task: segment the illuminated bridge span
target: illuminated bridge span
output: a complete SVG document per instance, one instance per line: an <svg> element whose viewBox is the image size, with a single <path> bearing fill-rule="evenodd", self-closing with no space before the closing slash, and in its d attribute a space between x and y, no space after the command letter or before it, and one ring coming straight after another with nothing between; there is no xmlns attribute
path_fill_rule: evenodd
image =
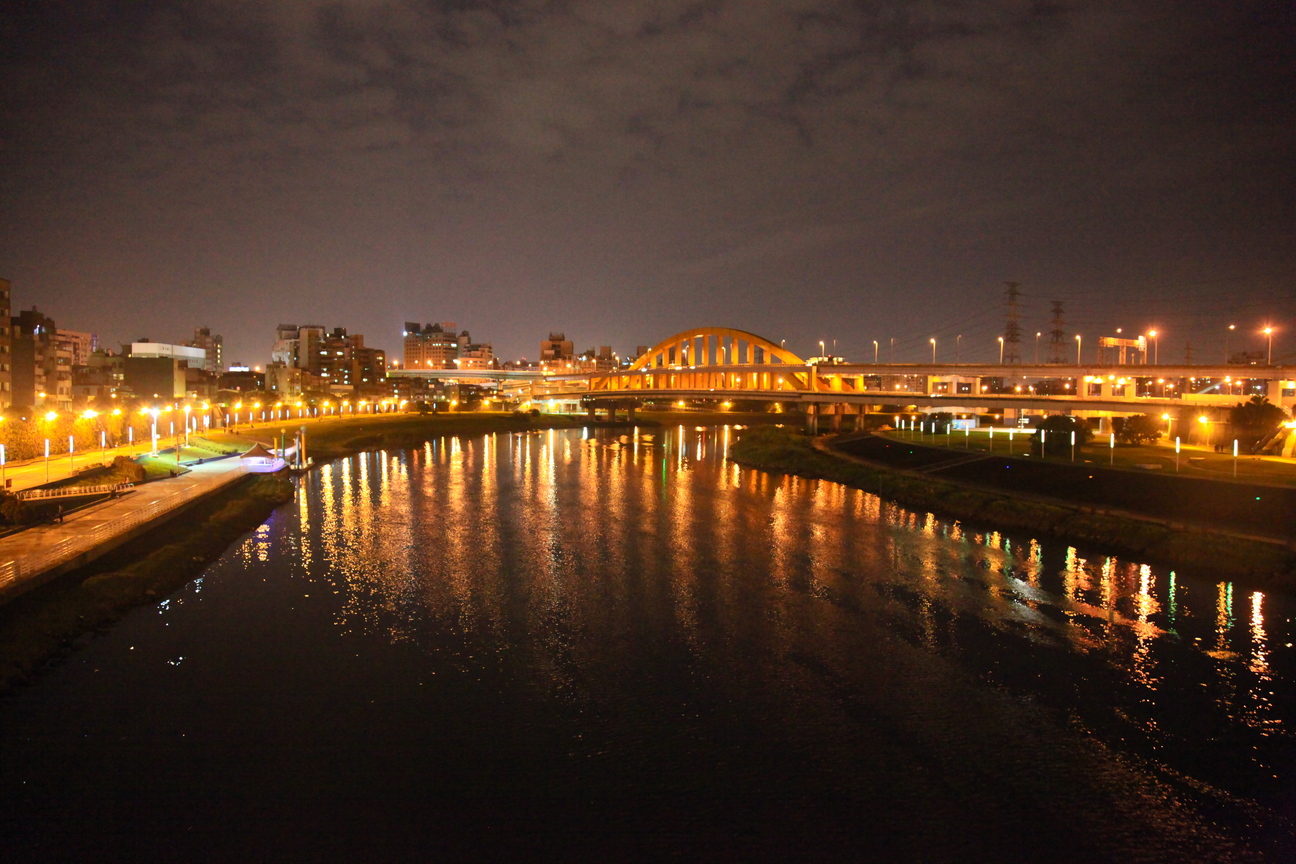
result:
<svg viewBox="0 0 1296 864"><path fill-rule="evenodd" d="M657 344L626 370L547 376L542 383L532 383L532 398L563 394L570 400L578 394L587 408L633 408L644 401L672 399L765 400L797 405L812 415L830 413L834 427L844 418L891 405L1002 413L1006 419L1024 412L1061 412L1100 416L1166 412L1183 408L1227 408L1256 394L1288 409L1296 405L1296 368L1275 366L1056 364L1015 365L983 364L860 364L808 362L767 339L738 329L715 327L683 331Z"/></svg>

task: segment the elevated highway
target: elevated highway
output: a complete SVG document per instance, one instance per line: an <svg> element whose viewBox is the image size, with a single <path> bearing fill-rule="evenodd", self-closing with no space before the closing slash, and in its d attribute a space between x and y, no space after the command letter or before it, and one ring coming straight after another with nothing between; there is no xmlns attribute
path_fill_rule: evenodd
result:
<svg viewBox="0 0 1296 864"><path fill-rule="evenodd" d="M753 400L783 403L812 413L857 414L890 406L1001 414L1010 418L1024 412L1080 413L1097 416L1176 412L1185 407L1203 410L1228 408L1257 394L1290 410L1296 406L1296 366L1093 364L916 363L912 364L838 363L808 361L761 336L732 328L712 327L686 330L658 343L627 369L558 374L532 370L398 370L388 375L490 382L523 401L579 403L589 409L633 408L646 401L713 399L718 401Z"/></svg>

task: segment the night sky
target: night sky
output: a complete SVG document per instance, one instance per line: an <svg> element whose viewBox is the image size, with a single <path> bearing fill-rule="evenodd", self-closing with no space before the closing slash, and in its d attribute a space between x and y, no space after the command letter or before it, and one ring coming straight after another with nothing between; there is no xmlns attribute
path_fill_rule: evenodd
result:
<svg viewBox="0 0 1296 864"><path fill-rule="evenodd" d="M1266 318L1281 327L1274 355L1296 363L1296 11L1290 2L738 2L470 2L320 2L305 0L177 3L11 0L1 18L0 274L14 281L14 309L37 304L67 328L98 331L105 346L142 337L183 342L199 324L225 335L228 360L266 363L278 322L343 326L399 357L403 321L454 321L507 357L533 357L548 330L564 330L580 349L608 343L623 354L694 325L736 326L779 340L806 357L829 339L850 359L872 360L872 340L896 340L896 361L930 359L929 337L948 361L960 333L963 360L997 358L1004 279L1022 283L1024 332L1047 331L1049 300L1066 303L1066 330L1086 337L1159 326L1161 359L1180 361L1190 339L1198 362L1222 360L1224 328L1238 324L1232 348L1264 348L1255 332Z"/></svg>

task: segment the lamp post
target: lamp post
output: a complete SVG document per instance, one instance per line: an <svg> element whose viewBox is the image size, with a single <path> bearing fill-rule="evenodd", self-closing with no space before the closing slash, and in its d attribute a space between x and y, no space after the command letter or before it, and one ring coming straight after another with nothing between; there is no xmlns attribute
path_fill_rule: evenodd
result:
<svg viewBox="0 0 1296 864"><path fill-rule="evenodd" d="M875 366L879 361L879 344L878 340L872 340L875 348Z"/></svg>
<svg viewBox="0 0 1296 864"><path fill-rule="evenodd" d="M1236 325L1230 324L1225 334L1225 339L1224 343L1225 351L1224 363L1228 364L1230 357L1229 346L1231 333L1236 330Z"/></svg>
<svg viewBox="0 0 1296 864"><path fill-rule="evenodd" d="M1081 365L1082 340L1082 336L1078 333L1075 337L1077 344L1077 366Z"/></svg>
<svg viewBox="0 0 1296 864"><path fill-rule="evenodd" d="M937 341L934 337L929 339L932 349L932 363L935 364L936 362L936 347Z"/></svg>
<svg viewBox="0 0 1296 864"><path fill-rule="evenodd" d="M1034 361L1035 365L1039 365L1039 340L1041 336L1041 332L1037 332L1035 335L1035 348Z"/></svg>
<svg viewBox="0 0 1296 864"><path fill-rule="evenodd" d="M1159 365L1159 346L1158 331L1152 329L1149 334L1153 341L1154 351L1154 365Z"/></svg>
<svg viewBox="0 0 1296 864"><path fill-rule="evenodd" d="M1004 337L998 337L999 347L999 361L1002 366L1004 357Z"/></svg>
<svg viewBox="0 0 1296 864"><path fill-rule="evenodd" d="M960 359L961 349L961 334L956 336L956 358L955 363L958 364Z"/></svg>
<svg viewBox="0 0 1296 864"><path fill-rule="evenodd" d="M50 446L50 442L48 436L44 440L45 468L46 478L46 482L49 483L49 468Z"/></svg>
<svg viewBox="0 0 1296 864"><path fill-rule="evenodd" d="M1272 338L1273 328L1270 326L1266 326L1263 330L1264 335L1267 337L1267 365L1272 365Z"/></svg>

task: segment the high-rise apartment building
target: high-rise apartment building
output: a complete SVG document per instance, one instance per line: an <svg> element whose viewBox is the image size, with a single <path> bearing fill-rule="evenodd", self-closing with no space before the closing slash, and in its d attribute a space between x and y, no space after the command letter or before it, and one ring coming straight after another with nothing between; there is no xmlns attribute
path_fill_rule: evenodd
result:
<svg viewBox="0 0 1296 864"><path fill-rule="evenodd" d="M225 368L223 353L223 339L221 335L212 333L209 327L203 326L195 328L193 339L186 344L190 347L199 348L204 350L206 358L202 366L203 370L217 375L224 374Z"/></svg>
<svg viewBox="0 0 1296 864"><path fill-rule="evenodd" d="M12 404L12 347L10 314L11 310L11 285L8 279L0 279L0 409Z"/></svg>
<svg viewBox="0 0 1296 864"><path fill-rule="evenodd" d="M540 363L542 368L563 368L571 364L574 359L574 343L566 338L564 333L556 332L550 332L548 340L542 340L540 344Z"/></svg>
<svg viewBox="0 0 1296 864"><path fill-rule="evenodd" d="M460 353L455 366L460 369L490 369L495 368L495 359L493 353L493 346L489 343L468 343Z"/></svg>
<svg viewBox="0 0 1296 864"><path fill-rule="evenodd" d="M73 343L59 337L55 322L34 307L30 310L24 310L11 318L12 404L36 407L49 406L64 409L70 407L72 399L72 373Z"/></svg>
<svg viewBox="0 0 1296 864"><path fill-rule="evenodd" d="M468 331L456 332L456 324L452 322L433 323L420 326L419 322L405 322L403 361L406 369L447 369L456 368L455 361L469 345L470 339Z"/></svg>
<svg viewBox="0 0 1296 864"><path fill-rule="evenodd" d="M317 335L313 333L301 343L311 345L311 354L306 367L320 385L339 395L350 393L361 396L387 395L385 351L365 346L363 334L348 335L345 328L335 328L330 333Z"/></svg>

